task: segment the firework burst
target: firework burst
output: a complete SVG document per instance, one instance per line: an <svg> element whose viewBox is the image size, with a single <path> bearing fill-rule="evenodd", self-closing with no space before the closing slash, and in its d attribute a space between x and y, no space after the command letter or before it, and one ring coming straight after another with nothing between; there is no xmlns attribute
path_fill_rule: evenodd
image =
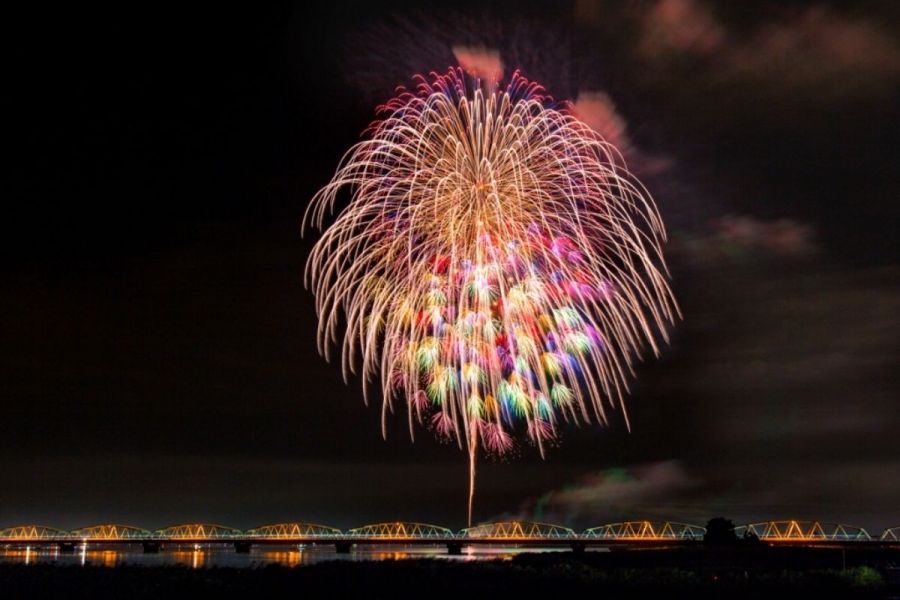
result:
<svg viewBox="0 0 900 600"><path fill-rule="evenodd" d="M506 85L484 85L455 68L444 74L418 78L416 90L404 91L378 109L381 117L345 156L332 180L314 196L303 221L322 229L345 187L350 199L313 248L306 267L306 281L316 296L319 349L329 359L333 348L340 347L344 376L359 372L366 383L378 381L383 399L382 429L395 404L404 403L412 436L416 424L424 424L468 450L470 459L470 521L477 449L499 454L509 450L517 433L525 434L542 452L563 422L607 422L607 407L622 408L634 362L648 345L655 354L678 310L668 284L661 248L665 236L662 221L646 190L626 169L618 151L572 114L567 104L555 104L540 87L515 73Z"/></svg>

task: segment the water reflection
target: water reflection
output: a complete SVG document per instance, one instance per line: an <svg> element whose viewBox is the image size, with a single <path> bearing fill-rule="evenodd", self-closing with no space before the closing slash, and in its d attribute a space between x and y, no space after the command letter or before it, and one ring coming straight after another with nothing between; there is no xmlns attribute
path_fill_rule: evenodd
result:
<svg viewBox="0 0 900 600"><path fill-rule="evenodd" d="M297 549L291 549L287 550L268 550L263 553L265 556L269 564L274 563L292 567L295 566L309 563L304 563L304 551Z"/></svg>
<svg viewBox="0 0 900 600"><path fill-rule="evenodd" d="M188 565L192 568L199 568L207 565L207 557L208 551L200 548L187 549L189 550L181 549L171 551L169 557L174 564ZM132 562L130 559L126 562Z"/></svg>
<svg viewBox="0 0 900 600"><path fill-rule="evenodd" d="M60 552L56 546L0 546L0 563L29 565L34 564L84 565L110 567L121 565L142 565L151 566L178 565L192 568L225 567L252 568L272 564L277 564L290 567L337 560L361 561L402 560L425 558L448 560L507 560L521 552L545 552L560 551L555 549L523 549L512 547L465 547L461 556L450 556L444 546L376 546L356 547L350 554L338 554L331 546L254 546L249 553L238 553L229 545L168 546L155 553L144 553L140 545L109 546L80 544L73 552Z"/></svg>
<svg viewBox="0 0 900 600"><path fill-rule="evenodd" d="M12 562L23 563L27 565L32 563L32 551L30 547L20 548L10 549L3 555L4 559L4 562Z"/></svg>

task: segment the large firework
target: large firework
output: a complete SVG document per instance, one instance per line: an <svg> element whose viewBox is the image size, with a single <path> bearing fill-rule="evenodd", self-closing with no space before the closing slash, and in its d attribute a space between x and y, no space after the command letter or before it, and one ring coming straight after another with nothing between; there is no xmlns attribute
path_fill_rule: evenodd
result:
<svg viewBox="0 0 900 600"><path fill-rule="evenodd" d="M501 454L513 447L517 432L525 435L543 453L562 423L607 422L607 407L620 407L627 423L623 402L636 359L647 346L655 353L677 311L668 283L660 246L665 236L662 221L646 190L626 169L618 151L572 114L567 103L554 103L539 86L514 73L507 85L485 84L457 70L416 80L419 84L378 108L381 117L345 156L332 180L314 196L303 222L322 228L339 201L340 190L348 188L348 202L314 247L307 263L306 280L317 300L319 349L328 360L334 347L340 347L344 374L361 373L366 396L369 382L378 381L383 402L382 429L396 403L405 404L411 435L420 423L467 449L470 461L469 520L470 524L477 451Z"/></svg>

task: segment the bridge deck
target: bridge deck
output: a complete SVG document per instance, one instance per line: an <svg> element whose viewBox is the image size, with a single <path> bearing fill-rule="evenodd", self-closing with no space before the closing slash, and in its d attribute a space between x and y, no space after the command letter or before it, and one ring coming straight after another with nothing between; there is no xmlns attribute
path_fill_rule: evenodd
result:
<svg viewBox="0 0 900 600"><path fill-rule="evenodd" d="M364 545L368 546L387 545L399 545L440 546L450 544L459 544L465 546L485 546L490 545L536 547L570 547L574 545L589 547L688 547L703 544L702 540L690 539L601 539L584 536L539 538L469 538L452 536L420 538L384 538L345 536L321 537L278 537L260 538L248 536L233 536L235 537L183 538L152 537L117 539L82 539L70 537L31 539L0 539L0 545L14 546L69 545L119 545L148 543L164 545L229 544L273 545ZM760 542L772 546L866 547L900 547L900 540L886 540L845 541L840 540L772 540Z"/></svg>

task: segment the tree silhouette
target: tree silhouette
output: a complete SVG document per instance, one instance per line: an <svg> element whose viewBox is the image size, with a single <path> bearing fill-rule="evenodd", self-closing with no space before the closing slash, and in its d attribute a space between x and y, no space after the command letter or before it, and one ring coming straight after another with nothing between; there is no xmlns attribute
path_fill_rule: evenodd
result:
<svg viewBox="0 0 900 600"><path fill-rule="evenodd" d="M729 519L721 517L717 517L709 520L706 526L706 532L704 536L704 542L708 544L717 545L727 545L737 543L738 539L734 530L734 523Z"/></svg>

